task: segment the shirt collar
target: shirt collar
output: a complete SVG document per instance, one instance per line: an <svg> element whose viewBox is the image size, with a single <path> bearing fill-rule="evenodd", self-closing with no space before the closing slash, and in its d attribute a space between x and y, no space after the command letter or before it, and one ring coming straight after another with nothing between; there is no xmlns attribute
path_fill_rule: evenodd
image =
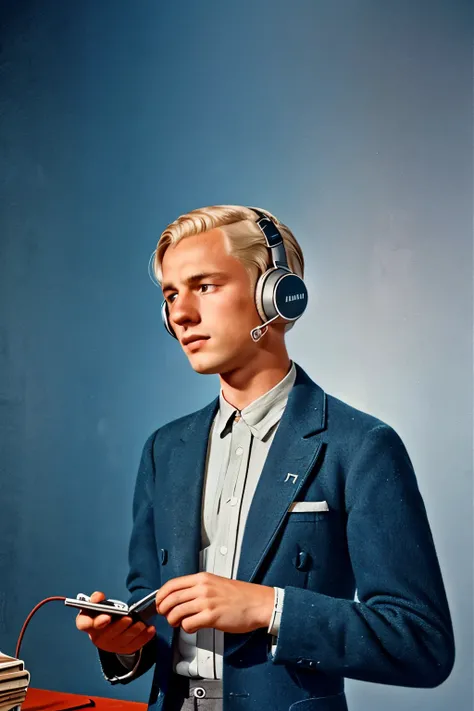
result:
<svg viewBox="0 0 474 711"><path fill-rule="evenodd" d="M245 407L240 413L242 419L255 437L263 441L270 430L280 419L285 408L289 394L294 384L296 377L296 368L293 361L291 367L285 377L271 389ZM227 435L232 429L235 415L239 414L236 408L226 401L221 388L219 399L219 407L216 425L221 438Z"/></svg>

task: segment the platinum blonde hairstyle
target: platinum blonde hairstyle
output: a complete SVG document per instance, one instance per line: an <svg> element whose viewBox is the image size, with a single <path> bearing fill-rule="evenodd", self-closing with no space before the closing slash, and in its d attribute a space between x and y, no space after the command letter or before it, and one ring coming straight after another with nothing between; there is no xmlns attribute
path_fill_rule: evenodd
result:
<svg viewBox="0 0 474 711"><path fill-rule="evenodd" d="M236 205L217 205L197 209L180 216L165 228L158 241L153 264L154 273L158 282L162 284L162 262L165 251L187 237L197 235L215 228L221 228L225 236L229 253L241 261L249 273L254 288L259 276L272 266L271 256L262 233L256 222L257 216L250 208ZM268 211L257 207L277 225L282 236L290 269L301 277L304 277L304 258L300 247L291 230Z"/></svg>
<svg viewBox="0 0 474 711"><path fill-rule="evenodd" d="M229 254L240 260L250 275L251 287L253 292L259 276L273 266L270 253L261 230L256 223L257 215L248 207L236 205L214 205L193 210L179 217L167 226L159 238L153 263L154 276L161 285L162 281L162 262L164 254L169 246L174 246L185 238L203 233L215 228L220 228L224 234ZM289 268L303 279L304 273L304 260L301 248L290 229L267 210L257 208L271 219L278 227L284 242ZM285 324L285 332L293 326L292 322Z"/></svg>

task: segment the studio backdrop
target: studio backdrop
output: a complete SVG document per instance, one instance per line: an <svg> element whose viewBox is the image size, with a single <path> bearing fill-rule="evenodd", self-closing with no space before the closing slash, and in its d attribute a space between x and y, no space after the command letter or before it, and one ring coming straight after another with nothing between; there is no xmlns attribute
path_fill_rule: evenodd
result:
<svg viewBox="0 0 474 711"><path fill-rule="evenodd" d="M131 500L141 447L152 430L211 401L218 392L218 377L197 375L159 322L160 293L147 276L148 259L163 228L178 215L207 204L233 203L266 207L292 228L305 254L309 307L287 338L289 353L325 390L389 423L400 434L411 456L428 513L451 608L456 638L456 663L450 678L436 689L411 689L346 681L350 711L436 711L472 709L472 239L472 114L472 3L461 0L327 0L206 2L1 0L0 11L0 650L13 654L21 625L34 605L48 596L102 590L110 597L126 599L127 549L131 526ZM94 647L75 627L75 612L56 602L44 606L31 621L21 650L35 687L146 701L151 674L128 686L109 686L102 677Z"/></svg>

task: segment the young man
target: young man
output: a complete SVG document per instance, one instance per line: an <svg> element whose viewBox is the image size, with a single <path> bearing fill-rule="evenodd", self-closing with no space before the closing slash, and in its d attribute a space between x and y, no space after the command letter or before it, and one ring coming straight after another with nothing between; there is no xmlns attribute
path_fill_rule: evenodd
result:
<svg viewBox="0 0 474 711"><path fill-rule="evenodd" d="M344 677L396 685L434 687L447 679L454 661L454 644L449 609L426 513L409 457L399 437L388 425L324 393L288 355L284 335L304 309L303 256L290 230L268 213L238 206L216 206L194 211L177 219L162 234L156 252L155 273L163 288L165 326L178 340L195 372L219 374L221 395L205 408L162 427L146 441L136 483L127 584L131 603L156 590L156 610L151 627L127 617L111 622L111 616L78 614L77 627L87 632L99 651L104 674L113 683L127 683L155 665L149 706L157 711L206 710L345 711ZM96 602L106 597L97 591L91 598ZM276 244L281 234L285 250Z"/></svg>

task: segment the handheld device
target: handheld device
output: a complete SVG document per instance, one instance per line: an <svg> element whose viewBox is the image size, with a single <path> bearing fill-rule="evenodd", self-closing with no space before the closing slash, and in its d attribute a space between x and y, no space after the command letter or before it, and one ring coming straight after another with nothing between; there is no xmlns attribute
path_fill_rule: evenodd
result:
<svg viewBox="0 0 474 711"><path fill-rule="evenodd" d="M120 600L107 599L100 602L92 602L89 596L79 592L76 598L65 598L64 603L67 606L75 607L93 616L100 614L107 614L113 617L119 617L130 616L136 620L140 620L147 623L151 616L156 614L155 599L157 591L154 591L130 606Z"/></svg>

